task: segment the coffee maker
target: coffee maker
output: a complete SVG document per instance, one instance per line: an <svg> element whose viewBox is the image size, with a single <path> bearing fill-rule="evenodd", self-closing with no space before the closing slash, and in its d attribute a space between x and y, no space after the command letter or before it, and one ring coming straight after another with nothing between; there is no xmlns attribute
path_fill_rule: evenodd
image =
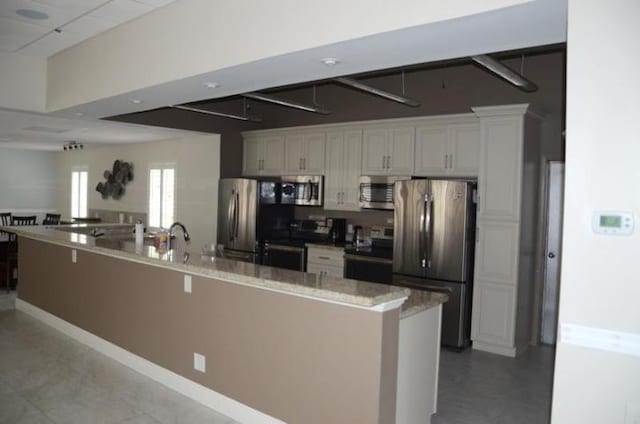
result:
<svg viewBox="0 0 640 424"><path fill-rule="evenodd" d="M347 224L345 218L327 218L327 227L329 227L328 240L329 242L338 243L345 243L346 235Z"/></svg>

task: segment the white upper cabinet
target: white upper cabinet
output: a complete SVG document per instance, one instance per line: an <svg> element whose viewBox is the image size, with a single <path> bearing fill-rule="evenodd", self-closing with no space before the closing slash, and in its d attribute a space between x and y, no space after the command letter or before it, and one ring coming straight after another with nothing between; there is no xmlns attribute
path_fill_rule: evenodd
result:
<svg viewBox="0 0 640 424"><path fill-rule="evenodd" d="M330 210L359 210L358 199L359 192L358 187L360 172L362 137L362 131L357 130L327 132L326 149L325 190L324 208Z"/></svg>
<svg viewBox="0 0 640 424"><path fill-rule="evenodd" d="M388 128L379 128L365 129L364 134L362 162L362 175L411 175L413 172L413 160L415 141L415 127L390 127Z"/></svg>
<svg viewBox="0 0 640 424"><path fill-rule="evenodd" d="M430 124L416 127L417 138L416 142L415 175L432 176L478 176L480 145L480 129L478 123L470 123L466 124Z"/></svg>
<svg viewBox="0 0 640 424"><path fill-rule="evenodd" d="M280 175L284 167L284 137L280 136L256 136L244 139L243 171L243 175L247 176L268 175Z"/></svg>
<svg viewBox="0 0 640 424"><path fill-rule="evenodd" d="M284 174L316 174L320 175L324 173L325 157L325 133L311 133L309 134L297 134L287 135L285 141L285 152L286 156Z"/></svg>

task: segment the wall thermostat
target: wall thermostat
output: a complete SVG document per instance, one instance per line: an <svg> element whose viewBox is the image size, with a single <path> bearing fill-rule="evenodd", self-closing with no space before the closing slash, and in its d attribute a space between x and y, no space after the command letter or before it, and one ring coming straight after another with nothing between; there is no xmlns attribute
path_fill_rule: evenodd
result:
<svg viewBox="0 0 640 424"><path fill-rule="evenodd" d="M593 229L595 233L610 235L632 235L634 226L633 215L631 212L595 212L593 219Z"/></svg>

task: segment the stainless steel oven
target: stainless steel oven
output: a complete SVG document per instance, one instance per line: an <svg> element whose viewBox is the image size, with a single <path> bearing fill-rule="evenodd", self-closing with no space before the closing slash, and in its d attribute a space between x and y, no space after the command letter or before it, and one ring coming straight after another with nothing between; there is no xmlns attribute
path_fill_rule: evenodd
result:
<svg viewBox="0 0 640 424"><path fill-rule="evenodd" d="M283 244L279 244L270 242L266 242L263 251L263 264L270 266L300 271L305 271L306 261L306 251L304 246L296 246Z"/></svg>
<svg viewBox="0 0 640 424"><path fill-rule="evenodd" d="M323 206L323 176L285 176L281 178L281 204L287 204L313 206Z"/></svg>
<svg viewBox="0 0 640 424"><path fill-rule="evenodd" d="M359 182L359 205L361 208L378 209L385 209L394 210L394 185L397 180L407 180L412 178L408 176L361 176Z"/></svg>

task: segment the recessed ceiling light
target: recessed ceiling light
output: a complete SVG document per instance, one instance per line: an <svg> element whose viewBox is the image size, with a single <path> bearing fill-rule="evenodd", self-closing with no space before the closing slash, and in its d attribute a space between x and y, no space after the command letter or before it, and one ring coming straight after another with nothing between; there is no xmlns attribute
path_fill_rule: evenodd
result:
<svg viewBox="0 0 640 424"><path fill-rule="evenodd" d="M143 103L143 101L139 99L131 99L130 101L135 104L139 104Z"/></svg>
<svg viewBox="0 0 640 424"><path fill-rule="evenodd" d="M220 87L220 84L216 82L207 82L203 85L207 88L208 88L212 89Z"/></svg>
<svg viewBox="0 0 640 424"><path fill-rule="evenodd" d="M17 11L16 9L16 14L23 17L31 19L40 20L44 20L49 18L48 14L36 10L30 9L18 9Z"/></svg>
<svg viewBox="0 0 640 424"><path fill-rule="evenodd" d="M321 59L321 62L327 66L334 66L340 63L340 60L336 58L325 58Z"/></svg>

